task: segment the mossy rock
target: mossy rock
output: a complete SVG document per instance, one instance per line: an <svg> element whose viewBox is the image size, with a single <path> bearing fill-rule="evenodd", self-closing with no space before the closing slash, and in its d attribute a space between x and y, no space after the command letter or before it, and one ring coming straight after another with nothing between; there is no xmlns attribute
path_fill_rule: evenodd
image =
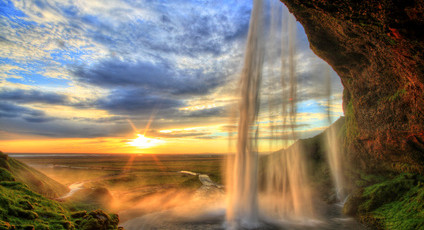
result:
<svg viewBox="0 0 424 230"><path fill-rule="evenodd" d="M119 222L119 217L115 214L109 215L100 210L91 211L88 215L84 216L80 223L78 225L78 229L85 230L112 230L116 229Z"/></svg>

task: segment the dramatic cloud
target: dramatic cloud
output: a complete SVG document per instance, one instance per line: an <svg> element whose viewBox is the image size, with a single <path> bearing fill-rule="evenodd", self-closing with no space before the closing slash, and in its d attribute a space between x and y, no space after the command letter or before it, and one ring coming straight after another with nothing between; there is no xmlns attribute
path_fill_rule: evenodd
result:
<svg viewBox="0 0 424 230"><path fill-rule="evenodd" d="M218 71L211 74L205 73L201 70L179 70L169 63L133 62L124 62L117 60L107 60L96 65L90 68L83 67L79 67L74 70L74 74L79 81L103 87L114 88L118 87L141 88L148 89L157 93L163 94L184 95L193 95L206 94L217 87L225 83L225 77Z"/></svg>
<svg viewBox="0 0 424 230"><path fill-rule="evenodd" d="M150 124L151 135L175 140L195 138L200 143L218 140L224 141L226 133L224 124L228 124L228 112L237 113L237 83L242 68L252 2L235 0L219 1L177 0L173 1L125 0L92 0L88 1L56 0L16 1L7 0L0 3L0 66L0 132L61 138L70 137L121 137L133 134L132 121L138 129ZM327 90L325 83L328 65L312 53L302 27L297 23L296 59L299 91L297 99L298 111L304 113L296 126L297 132L309 135L315 134L326 120L324 111ZM267 50L261 98L261 108L276 107L285 99L281 98L281 84L278 79L281 60L277 54L281 51L279 38L286 36L277 31L266 44ZM333 84L331 91L335 100L339 99L342 87L337 76L331 71ZM265 120L269 118L264 109L259 115L265 131L271 126ZM268 10L265 27L269 30L271 14ZM340 107L332 106L331 112L339 114ZM277 0L272 7L282 7L281 3ZM173 132L160 131L174 128ZM206 129L192 127L211 127Z"/></svg>
<svg viewBox="0 0 424 230"><path fill-rule="evenodd" d="M167 111L172 110L182 105L182 102L178 100L161 97L150 94L147 90L114 90L106 99L102 99L96 102L96 107L100 108L105 109L114 113L119 114L131 114L135 115L148 114L152 113L154 110Z"/></svg>
<svg viewBox="0 0 424 230"><path fill-rule="evenodd" d="M22 118L26 121L29 122L33 122L37 123L41 122L45 122L55 120L53 119L55 118L47 117L43 111L29 108L12 104L10 103L0 102L0 118Z"/></svg>
<svg viewBox="0 0 424 230"><path fill-rule="evenodd" d="M184 115L188 117L196 117L200 118L211 117L220 117L228 115L224 112L226 111L225 107L216 107L214 108L207 108L199 110L191 111L184 111Z"/></svg>
<svg viewBox="0 0 424 230"><path fill-rule="evenodd" d="M34 90L12 89L0 89L0 98L3 100L7 101L11 101L19 103L35 103L58 104L63 104L68 103L68 98L64 95L54 93Z"/></svg>

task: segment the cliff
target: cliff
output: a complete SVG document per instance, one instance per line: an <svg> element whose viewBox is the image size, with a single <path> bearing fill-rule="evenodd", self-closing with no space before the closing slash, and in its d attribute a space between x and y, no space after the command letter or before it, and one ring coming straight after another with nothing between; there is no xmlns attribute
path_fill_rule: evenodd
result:
<svg viewBox="0 0 424 230"><path fill-rule="evenodd" d="M349 151L349 155L355 164L371 170L380 170L424 172L424 68L423 64L424 56L424 0L419 0L347 1L299 0L282 0L299 22L303 25L309 40L311 48L316 54L330 64L340 77L344 88L343 106L346 118L347 135L345 145Z"/></svg>

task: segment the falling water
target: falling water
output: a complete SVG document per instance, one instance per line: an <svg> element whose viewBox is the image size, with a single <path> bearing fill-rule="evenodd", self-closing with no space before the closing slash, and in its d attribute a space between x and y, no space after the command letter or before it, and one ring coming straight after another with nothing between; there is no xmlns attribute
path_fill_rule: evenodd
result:
<svg viewBox="0 0 424 230"><path fill-rule="evenodd" d="M269 156L264 167L265 173L264 179L266 184L264 200L267 214L282 219L287 219L299 221L304 221L315 217L312 199L312 193L309 185L308 172L306 165L307 160L304 156L301 145L297 142L287 149L279 151ZM282 91L281 106L281 137L279 141L283 141L283 146L289 143L297 140L296 128L297 118L297 86L296 63L296 23L294 18L285 9L284 13L280 11L280 17L283 17L282 22L281 29L271 27L271 30L281 30L281 63L280 78ZM273 25L278 25L278 23L270 23ZM277 7L273 5L273 10Z"/></svg>
<svg viewBox="0 0 424 230"><path fill-rule="evenodd" d="M258 156L256 142L256 137L259 131L255 123L259 109L259 90L262 74L264 50L264 45L262 39L264 14L262 0L255 0L251 16L245 56L240 84L241 94L241 99L239 105L239 116L237 147L237 153L234 160L233 167L230 166L228 175L233 175L229 180L228 188L229 196L226 215L228 227L236 229L240 226L251 228L259 226L257 173L258 169Z"/></svg>
<svg viewBox="0 0 424 230"><path fill-rule="evenodd" d="M343 173L343 167L342 163L344 162L342 150L339 145L339 139L337 133L337 126L333 125L327 129L325 134L326 138L326 147L327 159L332 177L336 192L337 200L343 202L346 197L344 190L345 185ZM326 72L326 85L327 107L327 113L328 123L332 124L331 115L332 100L331 95L331 74L329 66Z"/></svg>
<svg viewBox="0 0 424 230"><path fill-rule="evenodd" d="M337 135L337 127L333 125L328 128L326 132L327 157L327 158L334 184L337 198L339 201L343 202L347 195L344 193L344 184L343 169L342 165L343 161L343 155L339 146L339 141Z"/></svg>
<svg viewBox="0 0 424 230"><path fill-rule="evenodd" d="M227 207L227 227L231 229L244 228L255 228L260 226L259 200L267 207L260 211L266 212L267 216L274 216L282 219L303 220L315 217L307 175L306 161L298 144L293 145L288 149L270 155L264 166L266 170L264 174L265 189L263 199L259 199L258 186L258 154L257 141L259 133L259 126L257 121L259 112L259 90L262 78L264 55L266 46L263 38L264 8L262 0L255 0L251 16L243 69L240 83L241 97L239 108L239 116L237 146L237 152L228 165L227 172L228 177L227 182L228 198ZM296 22L292 16L283 19L283 30L281 36L281 68L280 72L282 88L282 107L277 107L268 102L270 111L280 109L279 130L280 136L279 141L284 142L297 140L296 130L297 116L297 110L296 106L297 98L296 53L295 45L296 37ZM281 26L276 28L280 24L271 22L270 34L272 35L281 30ZM272 18L282 17L282 8L277 12L272 13Z"/></svg>
<svg viewBox="0 0 424 230"><path fill-rule="evenodd" d="M315 218L315 213L312 200L312 193L309 184L308 174L305 162L306 160L302 153L301 145L298 142L289 148L280 152L275 153L268 157L266 168L266 174L265 178L266 182L266 191L264 199L267 214L278 219L292 220L297 221L304 222L309 220Z"/></svg>

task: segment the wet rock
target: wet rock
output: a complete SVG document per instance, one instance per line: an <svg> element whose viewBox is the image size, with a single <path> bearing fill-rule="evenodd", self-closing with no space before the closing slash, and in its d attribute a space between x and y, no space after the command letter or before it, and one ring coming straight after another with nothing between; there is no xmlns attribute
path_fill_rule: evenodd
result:
<svg viewBox="0 0 424 230"><path fill-rule="evenodd" d="M351 216L355 216L359 213L358 212L360 206L363 202L364 201L362 197L363 191L363 189L359 189L355 191L350 195L349 195L343 207L343 213L346 215Z"/></svg>

